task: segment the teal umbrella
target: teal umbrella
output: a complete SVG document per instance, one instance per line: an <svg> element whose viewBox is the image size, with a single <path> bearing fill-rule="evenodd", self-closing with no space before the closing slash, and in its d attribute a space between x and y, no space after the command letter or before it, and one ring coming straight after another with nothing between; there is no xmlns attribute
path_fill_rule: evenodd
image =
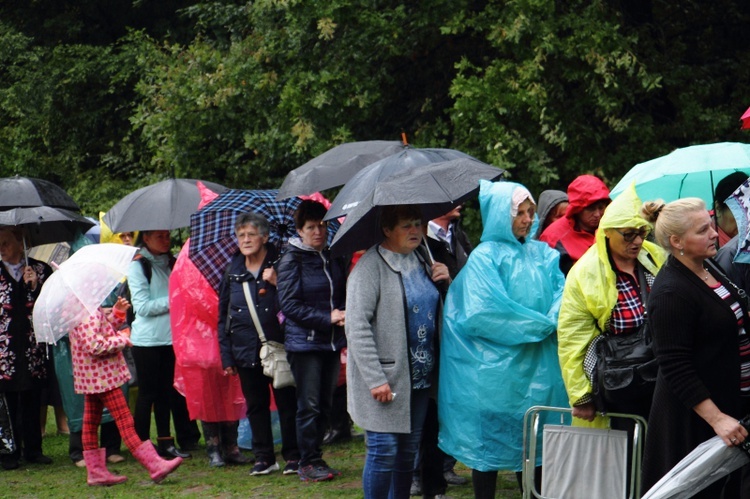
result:
<svg viewBox="0 0 750 499"><path fill-rule="evenodd" d="M634 166L618 183L611 191L611 197L615 197L626 189L631 183L635 182L638 195L643 200L663 199L667 202L688 197L698 197L703 199L708 206L713 206L713 194L718 181L737 170L750 174L750 144L724 142L720 143L698 145L677 149L668 154Z"/></svg>

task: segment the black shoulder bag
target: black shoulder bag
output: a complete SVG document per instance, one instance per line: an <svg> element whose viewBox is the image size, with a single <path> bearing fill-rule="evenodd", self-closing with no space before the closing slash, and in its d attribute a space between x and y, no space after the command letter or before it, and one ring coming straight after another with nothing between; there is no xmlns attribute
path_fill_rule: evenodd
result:
<svg viewBox="0 0 750 499"><path fill-rule="evenodd" d="M652 349L652 340L648 326L647 315L640 329L636 332L629 334L603 334L596 347L597 359L595 370L595 378L592 383L595 396L606 410L607 405L615 403L619 405L633 401L652 398L658 370L658 364ZM646 278L642 267L637 263L642 302L646 306L648 295Z"/></svg>

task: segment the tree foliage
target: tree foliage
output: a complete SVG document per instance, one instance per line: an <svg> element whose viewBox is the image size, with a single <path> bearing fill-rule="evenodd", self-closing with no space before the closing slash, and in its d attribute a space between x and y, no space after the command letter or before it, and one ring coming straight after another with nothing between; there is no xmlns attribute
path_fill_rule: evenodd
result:
<svg viewBox="0 0 750 499"><path fill-rule="evenodd" d="M407 2L332 0L326 3L297 0L219 1L39 0L0 5L0 175L17 173L51 179L69 190L88 213L106 209L125 192L167 176L198 177L236 187L276 187L291 169L338 143L355 140L398 139L404 131L413 145L453 147L504 168L535 192L548 187L562 188L579 173L596 173L613 185L632 165L689 144L742 139L736 120L750 103L750 69L743 30L750 19L750 3L734 0L672 2L665 0L440 0Z"/></svg>

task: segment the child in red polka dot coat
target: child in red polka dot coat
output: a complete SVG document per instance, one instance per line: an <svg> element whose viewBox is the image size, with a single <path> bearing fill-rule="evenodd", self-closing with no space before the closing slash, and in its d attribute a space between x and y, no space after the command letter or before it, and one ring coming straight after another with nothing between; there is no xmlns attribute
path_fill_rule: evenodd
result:
<svg viewBox="0 0 750 499"><path fill-rule="evenodd" d="M125 320L130 303L121 296L108 314L100 308L70 332L70 338L75 391L84 395L84 411L82 435L84 458L88 472L87 483L91 485L112 485L124 482L127 477L111 474L106 467L106 449L98 447L98 430L104 406L108 409L114 419L122 437L130 451L148 470L153 481L159 482L180 465L182 459L178 458L168 461L159 457L150 441L141 441L135 431L133 418L128 408L121 386L131 378L122 351L127 346L131 346L128 329L117 331Z"/></svg>

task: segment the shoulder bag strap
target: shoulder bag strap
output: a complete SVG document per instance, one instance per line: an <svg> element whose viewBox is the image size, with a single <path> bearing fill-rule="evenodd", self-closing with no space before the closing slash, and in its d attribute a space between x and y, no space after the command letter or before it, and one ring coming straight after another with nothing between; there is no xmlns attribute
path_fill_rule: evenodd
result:
<svg viewBox="0 0 750 499"><path fill-rule="evenodd" d="M642 301L642 304L645 310L649 294L648 285L643 265L639 262L636 262L636 266L637 270L640 289Z"/></svg>
<svg viewBox="0 0 750 499"><path fill-rule="evenodd" d="M744 289L740 288L730 279L719 265L711 258L708 258L703 261L706 263L706 267L711 269L717 275L726 281L733 289L734 293L728 289L729 293L734 295L743 310L745 316L748 316L749 311L748 296Z"/></svg>
<svg viewBox="0 0 750 499"><path fill-rule="evenodd" d="M262 344L265 344L267 341L262 328L256 311L255 306L250 293L249 285L247 281L242 283L243 290L252 319Z"/></svg>

